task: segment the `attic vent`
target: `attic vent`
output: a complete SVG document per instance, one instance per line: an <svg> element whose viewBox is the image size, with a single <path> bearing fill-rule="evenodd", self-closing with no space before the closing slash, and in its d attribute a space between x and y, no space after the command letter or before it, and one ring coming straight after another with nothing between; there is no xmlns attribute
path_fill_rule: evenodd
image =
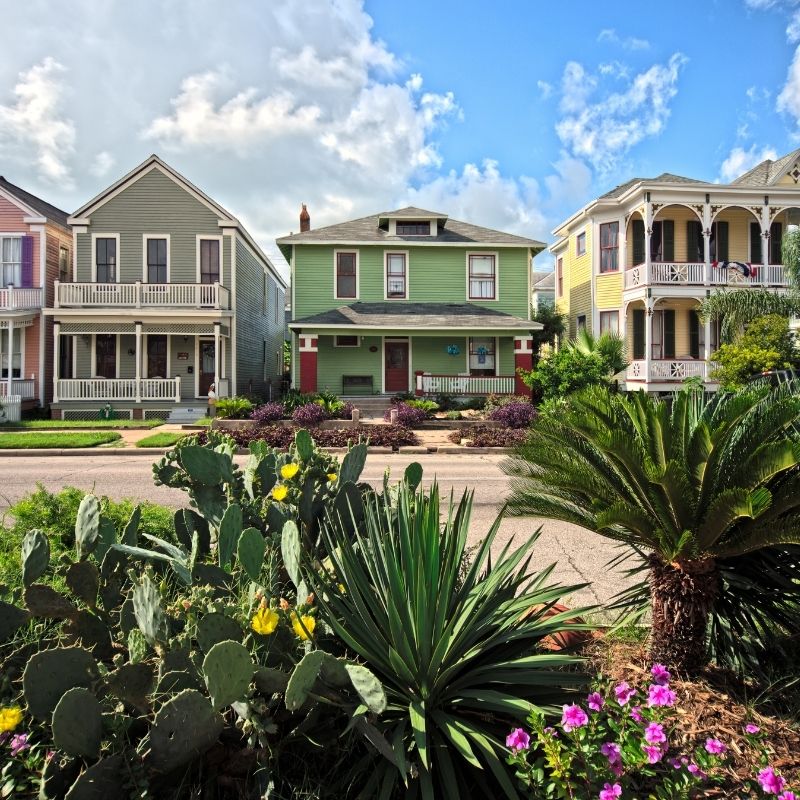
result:
<svg viewBox="0 0 800 800"><path fill-rule="evenodd" d="M796 161L790 173L790 175L793 179L795 183L799 183L797 182L800 181L800 167Z"/></svg>
<svg viewBox="0 0 800 800"><path fill-rule="evenodd" d="M423 221L413 220L398 220L396 223L396 234L399 236L407 235L416 236L430 236L431 224L428 220Z"/></svg>

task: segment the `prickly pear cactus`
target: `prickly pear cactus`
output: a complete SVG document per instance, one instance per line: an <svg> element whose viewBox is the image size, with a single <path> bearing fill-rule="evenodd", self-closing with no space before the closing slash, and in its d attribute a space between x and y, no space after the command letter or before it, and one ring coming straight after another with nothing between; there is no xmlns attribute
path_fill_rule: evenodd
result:
<svg viewBox="0 0 800 800"><path fill-rule="evenodd" d="M198 621L196 633L197 642L204 653L208 652L213 646L222 641L231 640L237 641L241 639L242 633L240 626L236 621L222 613L214 612L205 615Z"/></svg>
<svg viewBox="0 0 800 800"><path fill-rule="evenodd" d="M106 676L106 687L112 695L133 707L142 713L147 713L150 708L149 696L153 689L155 677L153 667L147 663L128 663L121 666Z"/></svg>
<svg viewBox="0 0 800 800"><path fill-rule="evenodd" d="M93 562L87 561L73 563L66 572L66 581L67 585L74 595L91 607L96 606L100 575L97 567Z"/></svg>
<svg viewBox="0 0 800 800"><path fill-rule="evenodd" d="M259 692L268 697L273 694L278 693L285 692L289 678L289 674L277 669L266 667L261 667L256 670L254 677L254 682Z"/></svg>
<svg viewBox="0 0 800 800"><path fill-rule="evenodd" d="M32 616L59 619L67 619L73 617L77 612L76 606L68 599L50 587L42 584L32 584L25 588L24 595L25 604Z"/></svg>
<svg viewBox="0 0 800 800"><path fill-rule="evenodd" d="M308 430L302 429L297 431L295 438L295 446L298 457L303 461L308 461L313 457L314 451L314 445L313 440Z"/></svg>
<svg viewBox="0 0 800 800"><path fill-rule="evenodd" d="M97 758L100 752L103 727L101 705L93 693L83 687L75 687L64 693L53 711L52 722L53 741L57 749L71 756L90 758Z"/></svg>
<svg viewBox="0 0 800 800"><path fill-rule="evenodd" d="M96 545L99 534L100 522L100 506L98 498L88 493L82 500L78 510L75 527L75 535L77 556L80 560L90 553Z"/></svg>
<svg viewBox="0 0 800 800"><path fill-rule="evenodd" d="M423 467L417 462L413 462L407 466L404 472L404 481L408 484L412 491L416 491L422 481L423 473Z"/></svg>
<svg viewBox="0 0 800 800"><path fill-rule="evenodd" d="M206 684L215 709L220 709L243 698L247 692L255 670L249 651L240 642L224 641L213 646L205 656L202 669Z"/></svg>
<svg viewBox="0 0 800 800"><path fill-rule="evenodd" d="M138 541L138 531L141 518L141 506L137 505L134 509L124 529L121 539L122 544L130 546L136 546Z"/></svg>
<svg viewBox="0 0 800 800"><path fill-rule="evenodd" d="M121 755L117 754L106 757L95 763L79 776L65 796L64 800L106 800L113 797L121 797L124 790L127 772L124 768L124 760Z"/></svg>
<svg viewBox="0 0 800 800"><path fill-rule="evenodd" d="M315 650L306 654L293 670L289 679L285 695L285 704L288 710L296 711L306 702L310 691L319 674L326 654L320 650Z"/></svg>
<svg viewBox="0 0 800 800"><path fill-rule="evenodd" d="M4 601L0 601L0 644L10 639L16 632L23 625L28 621L29 617L28 612Z"/></svg>
<svg viewBox="0 0 800 800"><path fill-rule="evenodd" d="M30 658L23 674L23 691L27 705L32 715L39 719L47 720L64 693L74 687L91 688L98 677L98 668L95 660L88 651L81 648L55 648L41 651Z"/></svg>
<svg viewBox="0 0 800 800"><path fill-rule="evenodd" d="M238 541L242 531L242 508L237 504L231 504L226 510L223 516L219 527L218 544L218 563L221 568L228 569L231 565Z"/></svg>
<svg viewBox="0 0 800 800"><path fill-rule="evenodd" d="M348 482L357 483L364 468L367 456L367 445L364 443L359 443L351 448L343 458L339 472L339 481L343 483Z"/></svg>
<svg viewBox="0 0 800 800"><path fill-rule="evenodd" d="M49 565L50 557L50 549L48 537L40 530L34 529L26 533L22 542L22 574L23 584L27 586L34 582L45 573Z"/></svg>
<svg viewBox="0 0 800 800"><path fill-rule="evenodd" d="M133 590L132 597L135 617L140 630L149 644L153 645L156 641L163 640L166 635L166 622L159 592L149 575L145 574L140 583Z"/></svg>
<svg viewBox="0 0 800 800"><path fill-rule="evenodd" d="M262 533L256 528L251 527L244 530L239 539L237 551L239 563L252 581L258 582L263 564L266 548L266 542Z"/></svg>
<svg viewBox="0 0 800 800"><path fill-rule="evenodd" d="M214 711L210 701L196 690L187 689L162 705L157 713L148 738L140 748L145 754L145 762L154 772L167 772L186 764L206 751L215 743L223 728L223 721L219 714Z"/></svg>
<svg viewBox="0 0 800 800"><path fill-rule="evenodd" d="M302 554L300 536L297 524L292 520L288 520L283 527L281 541L281 551L285 569L296 589L297 597L304 599L307 594L306 586L303 580L300 565Z"/></svg>
<svg viewBox="0 0 800 800"><path fill-rule="evenodd" d="M377 678L368 668L355 664L349 663L344 665L353 687L369 710L376 714L380 714L385 710L387 702L386 695L380 682Z"/></svg>

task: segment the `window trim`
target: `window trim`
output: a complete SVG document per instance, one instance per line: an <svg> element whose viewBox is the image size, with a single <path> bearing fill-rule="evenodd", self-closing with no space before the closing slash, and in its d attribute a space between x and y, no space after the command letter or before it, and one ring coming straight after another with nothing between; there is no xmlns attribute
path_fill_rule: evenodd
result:
<svg viewBox="0 0 800 800"><path fill-rule="evenodd" d="M618 273L620 270L620 227L618 219L598 224L598 246L599 250L598 273L602 275ZM603 246L603 227L617 225L616 240L616 244L613 246ZM603 254L608 251L616 253L616 266L612 268L603 269Z"/></svg>
<svg viewBox="0 0 800 800"><path fill-rule="evenodd" d="M27 327L21 326L15 326L12 333L8 327L2 329L9 346L9 350L7 354L8 360L8 370L12 380L24 379L26 374L25 353L26 355L26 333ZM14 370L13 365L14 354L13 343L13 335L10 334L16 334L19 341L20 369L19 375L16 379L13 374ZM2 370L2 356L5 352L0 345L0 374ZM0 377L0 382L8 381L8 377Z"/></svg>
<svg viewBox="0 0 800 800"><path fill-rule="evenodd" d="M563 256L556 256L556 298L562 298L564 294L563 289Z"/></svg>
<svg viewBox="0 0 800 800"><path fill-rule="evenodd" d="M409 276L409 250L385 250L383 260L384 268L384 300L391 301L397 301L408 300L410 295ZM401 254L404 258L404 283L405 291L403 296L388 296L388 276L389 256Z"/></svg>
<svg viewBox="0 0 800 800"><path fill-rule="evenodd" d="M361 345L361 338L359 335L347 334L340 335L334 335L333 340L333 348L359 348ZM338 341L343 338L356 338L356 344L342 344Z"/></svg>
<svg viewBox="0 0 800 800"><path fill-rule="evenodd" d="M616 314L616 330L608 332L618 336L620 335L620 314L619 309L607 309L598 311L598 334L602 336L603 330L603 325L602 321L604 315Z"/></svg>
<svg viewBox="0 0 800 800"><path fill-rule="evenodd" d="M429 237L431 236L432 226L432 221L427 219L411 220L398 220L395 220L395 235L400 236ZM428 224L428 229L427 233L402 233L396 229L397 227L403 225L411 225L418 226L424 224Z"/></svg>
<svg viewBox="0 0 800 800"><path fill-rule="evenodd" d="M120 338L121 334L95 334L90 335L92 336L91 343L90 366L92 379L109 380L119 380L120 372L121 357ZM97 366L97 359L96 342L97 336L116 336L115 348L116 362L115 369L116 367L115 377L114 379L97 376L96 372Z"/></svg>
<svg viewBox="0 0 800 800"><path fill-rule="evenodd" d="M223 235L197 234L196 237L196 283L201 284L201 242L205 240L215 240L219 242L219 276L218 283L224 286L224 258Z"/></svg>
<svg viewBox="0 0 800 800"><path fill-rule="evenodd" d="M494 343L494 350L493 354L494 362L494 375L499 376L499 361L500 357L499 336L471 336L469 334L466 338L466 371L470 376L472 373L470 364L471 348L471 340L476 339L491 339Z"/></svg>
<svg viewBox="0 0 800 800"><path fill-rule="evenodd" d="M171 262L171 238L169 233L163 233L159 234L151 233L146 233L142 235L142 283L149 284L147 253L148 245L148 241L152 239L166 239L166 284L170 284ZM161 284L152 284L155 285L163 285Z"/></svg>
<svg viewBox="0 0 800 800"><path fill-rule="evenodd" d="M71 281L71 274L72 272L71 267L70 248L66 245L62 243L59 243L59 258L58 267L59 281L62 283L66 283ZM62 281L61 278L61 256L62 252L66 253L66 266L67 268L65 273L66 279Z"/></svg>
<svg viewBox="0 0 800 800"><path fill-rule="evenodd" d="M339 299L353 301L359 300L360 290L360 251L356 248L335 248L333 252L333 293L334 299ZM355 254L355 292L354 296L340 296L338 292L338 256L340 253Z"/></svg>
<svg viewBox="0 0 800 800"><path fill-rule="evenodd" d="M472 250L466 252L466 300L469 302L497 302L500 298L500 260L498 251L476 251ZM470 259L474 256L492 256L494 259L494 297L471 297L470 274Z"/></svg>
<svg viewBox="0 0 800 800"><path fill-rule="evenodd" d="M580 314L582 315L577 315L576 320L576 333L583 329L587 329L587 325L588 323L586 314Z"/></svg>
<svg viewBox="0 0 800 800"><path fill-rule="evenodd" d="M120 283L121 271L120 242L120 233L107 233L93 232L91 235L91 258L92 282L97 284L97 263L96 240L100 238L107 239L116 239L116 260L115 279L114 283Z"/></svg>
<svg viewBox="0 0 800 800"><path fill-rule="evenodd" d="M19 261L20 279L18 284L12 284L18 288L22 288L18 285L22 283L22 239L29 234L24 233L6 232L2 232L0 235L0 288L3 288L7 285L13 285L11 284L4 284L2 279L3 273L3 267L5 263L17 263L15 262L6 262L2 261L2 241L6 239L20 239L20 263Z"/></svg>
<svg viewBox="0 0 800 800"><path fill-rule="evenodd" d="M576 258L584 256L587 252L587 237L585 228L582 232L576 233L575 238L575 254ZM583 243L583 250L580 249L580 244L581 240Z"/></svg>

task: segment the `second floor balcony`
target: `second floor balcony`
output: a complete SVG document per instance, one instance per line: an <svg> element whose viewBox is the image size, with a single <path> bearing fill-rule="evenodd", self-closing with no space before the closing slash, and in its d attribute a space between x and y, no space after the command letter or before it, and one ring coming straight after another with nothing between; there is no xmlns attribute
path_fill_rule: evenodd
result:
<svg viewBox="0 0 800 800"><path fill-rule="evenodd" d="M4 287L0 287L0 312L41 308L43 303L43 293L42 289L38 287L32 288L22 288L11 285Z"/></svg>
<svg viewBox="0 0 800 800"><path fill-rule="evenodd" d="M65 283L55 282L55 308L115 308L150 309L154 308L173 309L230 310L230 290L218 283L83 283Z"/></svg>
<svg viewBox="0 0 800 800"><path fill-rule="evenodd" d="M745 264L741 266L720 261L717 265L700 262L674 262L653 262L648 265L641 263L624 271L624 289L628 291L646 287L671 286L704 286L717 287L728 286L737 288L754 287L769 287L778 288L787 286L786 272L783 265Z"/></svg>

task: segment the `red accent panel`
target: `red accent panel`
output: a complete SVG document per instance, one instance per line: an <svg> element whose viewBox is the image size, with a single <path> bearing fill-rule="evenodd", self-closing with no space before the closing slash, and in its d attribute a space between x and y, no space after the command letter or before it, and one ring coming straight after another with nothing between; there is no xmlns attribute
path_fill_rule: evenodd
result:
<svg viewBox="0 0 800 800"><path fill-rule="evenodd" d="M304 393L317 392L317 362L318 352L300 352L300 391Z"/></svg>
<svg viewBox="0 0 800 800"><path fill-rule="evenodd" d="M531 391L523 382L519 375L518 370L522 369L526 371L531 371L533 367L533 360L532 353L515 353L515 394L524 395L530 395Z"/></svg>

